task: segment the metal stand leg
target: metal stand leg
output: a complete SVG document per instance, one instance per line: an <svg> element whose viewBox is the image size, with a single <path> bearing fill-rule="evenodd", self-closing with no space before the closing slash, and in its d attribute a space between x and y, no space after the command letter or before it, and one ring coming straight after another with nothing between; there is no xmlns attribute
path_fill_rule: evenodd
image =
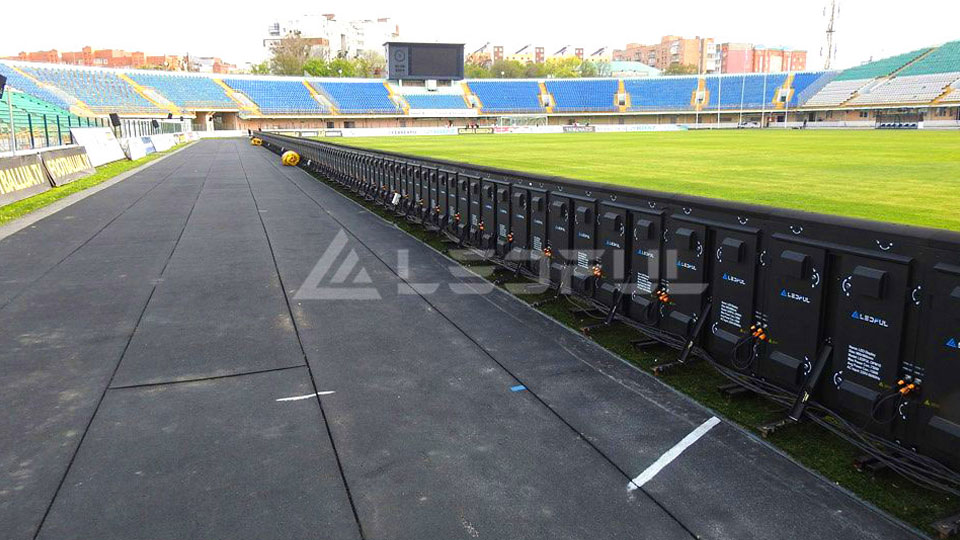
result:
<svg viewBox="0 0 960 540"><path fill-rule="evenodd" d="M766 437L783 427L797 423L802 420L806 407L821 377L827 363L832 353L832 345L828 343L823 346L811 371L808 375L797 396L793 405L786 418L759 427L762 436Z"/></svg>
<svg viewBox="0 0 960 540"><path fill-rule="evenodd" d="M624 283L618 286L614 295L613 304L607 313L605 320L603 322L582 327L581 331L588 335L594 329L610 326L613 323L618 312L624 295L623 291L628 284Z"/></svg>
<svg viewBox="0 0 960 540"><path fill-rule="evenodd" d="M569 263L565 263L561 270L560 277L556 286L556 294L551 298L539 301L531 304L534 307L539 307L548 303L556 300L563 296L563 287L566 280L567 272L570 267Z"/></svg>
<svg viewBox="0 0 960 540"><path fill-rule="evenodd" d="M654 374L660 375L676 367L686 364L693 349L703 329L712 306L712 303L708 302L704 307L691 334L688 338L686 344L677 360L673 362L654 367Z"/></svg>

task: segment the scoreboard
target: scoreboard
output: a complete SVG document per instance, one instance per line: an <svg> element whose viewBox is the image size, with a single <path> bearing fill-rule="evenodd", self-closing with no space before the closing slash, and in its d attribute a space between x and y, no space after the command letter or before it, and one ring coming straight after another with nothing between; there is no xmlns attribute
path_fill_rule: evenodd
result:
<svg viewBox="0 0 960 540"><path fill-rule="evenodd" d="M389 80L459 80L464 78L464 44L431 43L388 42L385 44Z"/></svg>

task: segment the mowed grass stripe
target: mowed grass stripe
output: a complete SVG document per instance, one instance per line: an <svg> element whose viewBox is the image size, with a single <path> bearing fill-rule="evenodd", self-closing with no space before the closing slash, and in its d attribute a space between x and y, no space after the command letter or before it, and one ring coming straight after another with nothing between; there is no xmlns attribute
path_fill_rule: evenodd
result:
<svg viewBox="0 0 960 540"><path fill-rule="evenodd" d="M957 201L957 191L960 186L960 133L948 131L880 131L740 130L636 133L402 137L352 138L337 141L362 147L656 190L882 221L960 231L960 205Z"/></svg>

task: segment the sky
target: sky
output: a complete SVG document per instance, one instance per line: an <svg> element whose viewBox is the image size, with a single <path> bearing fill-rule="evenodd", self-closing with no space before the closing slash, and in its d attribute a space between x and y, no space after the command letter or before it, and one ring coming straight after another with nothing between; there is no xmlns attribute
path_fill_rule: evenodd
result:
<svg viewBox="0 0 960 540"><path fill-rule="evenodd" d="M83 46L143 51L148 54L186 54L218 57L241 66L262 56L261 41L270 23L306 13L334 13L340 19L391 17L400 27L402 40L464 42L468 53L487 42L518 48L526 44L584 47L589 53L601 47L621 48L628 42L657 43L662 35L713 37L718 43L730 41L808 50L808 69L821 68L827 21L823 13L827 0L773 2L769 0L687 0L683 2L548 2L487 0L477 2L404 0L324 1L224 2L166 0L156 3L131 3L127 1L77 1L49 0L41 2L7 2L1 13L5 23L0 26L0 56L13 55L24 50L78 50ZM836 25L837 53L833 68L840 68L960 38L960 3L956 0L839 0L840 12ZM145 13L145 6L156 6L157 12Z"/></svg>

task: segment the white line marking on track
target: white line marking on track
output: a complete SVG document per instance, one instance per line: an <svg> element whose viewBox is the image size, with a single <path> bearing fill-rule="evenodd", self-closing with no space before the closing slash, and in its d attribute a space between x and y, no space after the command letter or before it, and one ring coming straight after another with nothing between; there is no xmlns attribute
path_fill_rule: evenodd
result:
<svg viewBox="0 0 960 540"><path fill-rule="evenodd" d="M721 422L717 417L712 417L689 434L672 448L665 453L644 471L630 482L627 487L628 491L633 491L640 488L646 483L653 478L663 469L678 457L681 453L711 430L714 427Z"/></svg>
<svg viewBox="0 0 960 540"><path fill-rule="evenodd" d="M296 401L308 399L318 396L322 396L334 394L336 391L324 391L300 396L298 396L277 399L276 402L281 402Z"/></svg>

